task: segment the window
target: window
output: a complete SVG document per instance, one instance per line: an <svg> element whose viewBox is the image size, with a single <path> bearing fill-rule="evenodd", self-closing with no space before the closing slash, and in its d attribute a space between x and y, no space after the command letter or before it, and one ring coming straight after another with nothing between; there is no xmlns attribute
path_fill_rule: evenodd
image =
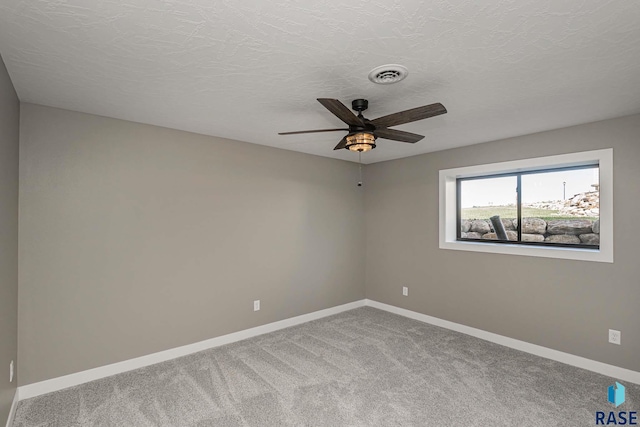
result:
<svg viewBox="0 0 640 427"><path fill-rule="evenodd" d="M440 171L440 248L607 262L613 262L612 211L612 149L594 151L445 170Z"/></svg>
<svg viewBox="0 0 640 427"><path fill-rule="evenodd" d="M547 245L581 247L591 249L598 249L600 236L599 221L599 164L592 165L511 173L494 176L457 178L457 200L458 240L475 240L493 244L508 243L535 245Z"/></svg>

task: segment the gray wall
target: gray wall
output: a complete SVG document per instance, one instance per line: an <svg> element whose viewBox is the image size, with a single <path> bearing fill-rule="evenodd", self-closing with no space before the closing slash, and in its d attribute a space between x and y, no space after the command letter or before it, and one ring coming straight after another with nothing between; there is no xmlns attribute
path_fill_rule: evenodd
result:
<svg viewBox="0 0 640 427"><path fill-rule="evenodd" d="M8 368L11 360L17 361L17 323L18 289L18 165L19 119L20 107L19 102L3 62L0 57L0 424L5 424L14 396L17 382L15 378L13 383L9 383Z"/></svg>
<svg viewBox="0 0 640 427"><path fill-rule="evenodd" d="M27 384L179 346L364 298L364 259L360 255L364 242L363 189L356 187L358 165L336 160L24 103L21 116L20 180L20 276L19 331L20 385ZM262 300L262 311L253 312L253 299Z"/></svg>
<svg viewBox="0 0 640 427"><path fill-rule="evenodd" d="M365 192L355 186L358 165L319 157L23 103L21 112L20 185L20 281L19 324L20 384L27 384L155 352L363 298L369 298L629 369L640 370L639 266L633 240L622 232L635 226L633 212L640 211L636 188L640 178L640 115L370 165L365 168ZM438 173L440 169L603 148L614 147L615 264L609 264L442 250L438 249ZM622 330L622 347L607 344L608 328ZM262 299L262 311L253 313L252 300ZM410 297L401 297L401 286L410 286Z"/></svg>
<svg viewBox="0 0 640 427"><path fill-rule="evenodd" d="M634 370L640 371L640 267L637 236L630 236L625 231L636 227L640 203L638 188L640 181L640 115L627 117L375 164L366 168L365 210L366 214L366 286L367 298L536 344ZM446 250L438 248L438 171L443 169L604 148L614 148L614 264ZM622 331L622 346L612 345L607 342L609 328ZM409 286L409 297L402 297L401 286Z"/></svg>

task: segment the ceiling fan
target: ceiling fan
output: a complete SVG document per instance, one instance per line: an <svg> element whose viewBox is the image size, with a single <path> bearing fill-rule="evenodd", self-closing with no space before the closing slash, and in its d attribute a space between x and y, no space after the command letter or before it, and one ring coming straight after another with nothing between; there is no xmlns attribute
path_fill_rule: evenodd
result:
<svg viewBox="0 0 640 427"><path fill-rule="evenodd" d="M408 132L388 128L391 126L395 126L425 119L447 113L446 109L440 102L384 116L370 121L361 114L368 108L368 101L364 99L357 99L352 101L352 109L358 112L357 116L338 100L326 98L317 98L319 102L333 114L349 126L348 128L313 130L286 132L278 133L284 135L340 131L348 131L347 135L335 146L334 151L345 148L352 151L363 152L376 148L375 139L380 138L409 143L415 143L421 140L424 136Z"/></svg>

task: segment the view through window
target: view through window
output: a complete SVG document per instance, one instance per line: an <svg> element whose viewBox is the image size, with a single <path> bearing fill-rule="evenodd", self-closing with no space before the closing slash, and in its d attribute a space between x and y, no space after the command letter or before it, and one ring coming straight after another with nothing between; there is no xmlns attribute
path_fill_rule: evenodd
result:
<svg viewBox="0 0 640 427"><path fill-rule="evenodd" d="M492 243L511 243L531 245L546 245L599 248L600 237L599 216L599 165L591 165L569 168L538 170L516 173L477 177L458 178L457 182L458 240L471 240Z"/></svg>

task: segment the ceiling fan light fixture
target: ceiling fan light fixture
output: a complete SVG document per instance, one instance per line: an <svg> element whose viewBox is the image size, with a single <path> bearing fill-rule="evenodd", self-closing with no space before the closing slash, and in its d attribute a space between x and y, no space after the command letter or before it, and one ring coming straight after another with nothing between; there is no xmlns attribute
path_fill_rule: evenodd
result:
<svg viewBox="0 0 640 427"><path fill-rule="evenodd" d="M360 152L365 152L370 150L376 147L375 141L375 137L372 133L366 132L359 132L357 133L351 134L346 137L346 148L351 151Z"/></svg>

